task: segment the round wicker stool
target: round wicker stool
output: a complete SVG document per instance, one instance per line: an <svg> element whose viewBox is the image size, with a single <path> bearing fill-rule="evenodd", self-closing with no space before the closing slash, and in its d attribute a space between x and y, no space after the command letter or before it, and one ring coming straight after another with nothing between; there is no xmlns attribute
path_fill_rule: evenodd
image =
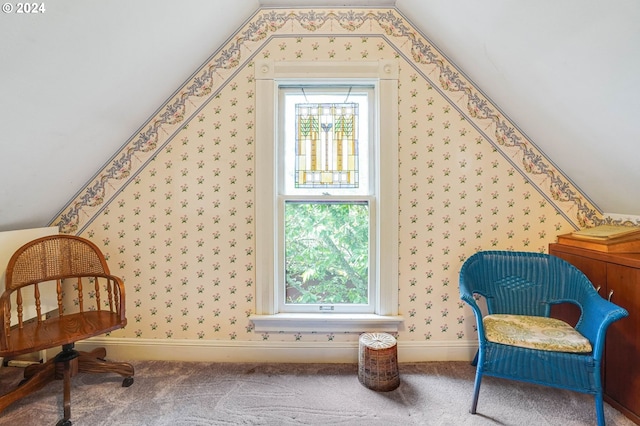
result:
<svg viewBox="0 0 640 426"><path fill-rule="evenodd" d="M399 386L400 382L397 359L397 348L396 339L388 333L363 333L359 339L359 358L358 379L366 387L376 391L390 391L395 389Z"/></svg>

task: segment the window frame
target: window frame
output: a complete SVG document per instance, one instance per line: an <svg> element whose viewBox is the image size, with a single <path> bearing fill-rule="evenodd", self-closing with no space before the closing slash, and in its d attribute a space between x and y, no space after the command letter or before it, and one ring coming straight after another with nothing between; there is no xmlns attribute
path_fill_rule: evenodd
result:
<svg viewBox="0 0 640 426"><path fill-rule="evenodd" d="M375 247L376 237L376 220L375 207L378 196L375 183L376 175L376 132L374 124L377 120L375 108L377 87L377 82L370 79L353 81L348 84L336 84L336 81L322 80L308 81L304 84L290 84L288 80L278 82L277 140L276 175L277 214L276 243L277 251L274 284L276 312L283 313L316 313L320 312L341 313L374 313L377 296L376 264L377 260ZM342 203L353 202L366 202L368 209L369 233L368 303L355 305L322 303L323 304L294 304L286 302L285 265L285 206L287 202L309 202L313 203L334 202ZM330 93L348 97L351 92L354 96L365 97L367 105L363 108L367 116L358 120L367 127L364 133L366 140L359 135L359 145L366 144L366 149L360 151L361 161L359 171L361 177L366 166L366 179L359 188L297 188L287 185L286 174L295 170L295 164L288 164L286 149L291 140L286 137L296 122L287 124L287 115L293 108L287 110L288 96L296 97L301 88L305 89L303 97L313 103L317 95L321 96ZM330 311L322 311L321 305L325 308L331 307Z"/></svg>
<svg viewBox="0 0 640 426"><path fill-rule="evenodd" d="M254 331L366 331L370 330L387 331L397 331L403 319L398 313L398 92L398 64L396 60L356 62L305 62L258 60L254 62L256 87L256 212L255 216L256 238L256 313L250 317L254 324ZM372 250L376 265L375 278L376 296L373 313L282 313L278 311L277 296L275 285L278 270L277 259L274 253L278 246L277 230L278 225L277 166L276 156L278 147L277 138L278 122L277 105L280 86L308 82L333 81L340 83L376 82L374 114L379 123L375 137L374 171L377 175L375 182L378 199L373 205L375 221L375 241Z"/></svg>

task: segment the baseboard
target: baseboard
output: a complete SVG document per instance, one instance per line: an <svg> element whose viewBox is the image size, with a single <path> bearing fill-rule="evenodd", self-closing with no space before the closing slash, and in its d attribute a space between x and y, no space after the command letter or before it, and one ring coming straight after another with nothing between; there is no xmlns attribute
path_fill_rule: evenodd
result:
<svg viewBox="0 0 640 426"><path fill-rule="evenodd" d="M101 345L107 349L108 358L120 360L161 360L184 361L235 362L348 363L358 362L358 344L349 342L341 343L333 342L329 344L322 342L301 342L221 341L151 339L93 338L75 344L78 350L90 350ZM471 361L477 349L477 343L456 341L450 342L400 342L398 344L398 362L453 361Z"/></svg>

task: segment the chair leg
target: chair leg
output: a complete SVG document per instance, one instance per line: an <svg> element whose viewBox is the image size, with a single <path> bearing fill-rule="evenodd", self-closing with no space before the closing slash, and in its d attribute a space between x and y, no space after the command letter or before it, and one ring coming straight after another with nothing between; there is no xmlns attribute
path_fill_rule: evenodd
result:
<svg viewBox="0 0 640 426"><path fill-rule="evenodd" d="M18 387L0 396L0 413L11 404L40 389L50 382L57 379L63 379L64 405L64 418L58 422L56 426L71 426L70 415L71 379L77 372L100 373L115 373L125 377L121 386L128 387L133 383L134 368L130 363L105 361L106 352L105 348L97 348L89 352L78 352L74 350L72 344L64 346L62 352L52 359L43 364L37 364L25 368L24 374L25 378Z"/></svg>
<svg viewBox="0 0 640 426"><path fill-rule="evenodd" d="M103 348L97 348L89 352L80 352L78 363L79 372L94 373L113 373L121 375L125 378L122 385L124 387L130 386L133 382L134 368L131 364L123 362L114 362L105 360L106 354L106 350Z"/></svg>
<svg viewBox="0 0 640 426"><path fill-rule="evenodd" d="M90 357L99 359L104 360L106 357L106 349L103 347L97 347L99 348L95 348L89 352L83 351L78 351L81 357Z"/></svg>
<svg viewBox="0 0 640 426"><path fill-rule="evenodd" d="M71 426L70 416L71 417L70 403L71 401L71 378L78 373L78 364L79 354L74 348L73 344L63 345L63 350L53 359L56 367L56 378L63 380L63 409L64 417L55 426Z"/></svg>
<svg viewBox="0 0 640 426"><path fill-rule="evenodd" d="M55 379L55 364L52 362L48 362L37 367L41 367L37 371L33 370L32 374L25 379L18 387L0 396L0 412L4 411L9 405L30 394L39 390L47 384Z"/></svg>
<svg viewBox="0 0 640 426"><path fill-rule="evenodd" d="M71 366L69 361L64 362L63 371L63 412L64 416L61 420L57 422L56 426L71 426L72 424L70 420L71 414L70 406L71 390Z"/></svg>
<svg viewBox="0 0 640 426"><path fill-rule="evenodd" d="M602 390L594 395L595 399L595 404L597 421L597 425L600 426L605 426L604 408L603 401L603 395Z"/></svg>
<svg viewBox="0 0 640 426"><path fill-rule="evenodd" d="M482 377L482 373L479 367L477 367L474 386L474 391L472 403L470 411L471 414L476 414L477 404L478 404L479 394Z"/></svg>

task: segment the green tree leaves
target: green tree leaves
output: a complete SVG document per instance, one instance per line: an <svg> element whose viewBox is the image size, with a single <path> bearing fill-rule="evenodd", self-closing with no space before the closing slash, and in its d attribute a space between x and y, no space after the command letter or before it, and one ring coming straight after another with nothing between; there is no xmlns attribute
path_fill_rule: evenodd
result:
<svg viewBox="0 0 640 426"><path fill-rule="evenodd" d="M285 261L286 299L287 303L302 304L358 304L367 303L368 299L369 236L369 205L365 202L287 202L285 209Z"/></svg>

